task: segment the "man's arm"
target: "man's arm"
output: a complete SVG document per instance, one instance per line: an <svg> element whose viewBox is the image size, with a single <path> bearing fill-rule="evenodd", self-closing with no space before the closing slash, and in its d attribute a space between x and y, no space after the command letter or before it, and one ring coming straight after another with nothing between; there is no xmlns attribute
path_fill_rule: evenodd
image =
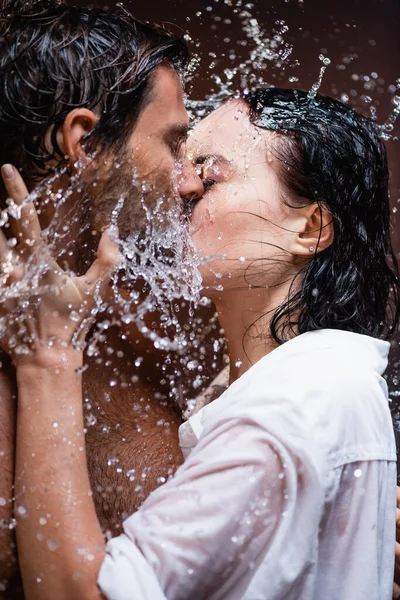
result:
<svg viewBox="0 0 400 600"><path fill-rule="evenodd" d="M15 451L16 419L16 391L15 378L6 358L0 356L2 363L0 373L0 594L8 588L8 582L17 570L17 563L15 537L13 526L13 494Z"/></svg>

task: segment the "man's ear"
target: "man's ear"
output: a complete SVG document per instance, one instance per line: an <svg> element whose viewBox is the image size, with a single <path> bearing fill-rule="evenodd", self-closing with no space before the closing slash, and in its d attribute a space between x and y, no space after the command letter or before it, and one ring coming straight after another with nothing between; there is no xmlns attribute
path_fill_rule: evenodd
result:
<svg viewBox="0 0 400 600"><path fill-rule="evenodd" d="M77 108L69 113L66 118L62 127L57 132L57 142L64 155L68 156L72 170L76 170L76 163L81 159L85 159L86 154L81 145L83 138L92 131L98 122L98 117L90 110L83 108Z"/></svg>
<svg viewBox="0 0 400 600"><path fill-rule="evenodd" d="M299 220L301 225L293 241L291 252L295 255L304 258L320 252L328 248L332 243L334 239L334 224L332 215L324 205L314 202L312 204L297 210L301 211L301 216Z"/></svg>

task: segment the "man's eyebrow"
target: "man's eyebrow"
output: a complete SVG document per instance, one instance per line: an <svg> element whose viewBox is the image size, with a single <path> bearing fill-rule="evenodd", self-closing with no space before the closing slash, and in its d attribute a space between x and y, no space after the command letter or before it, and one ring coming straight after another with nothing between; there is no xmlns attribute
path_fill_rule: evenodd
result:
<svg viewBox="0 0 400 600"><path fill-rule="evenodd" d="M164 136L172 139L173 138L185 138L185 140L188 136L189 129L189 125L185 123L180 123L182 124L175 124L170 127L167 128L164 132Z"/></svg>

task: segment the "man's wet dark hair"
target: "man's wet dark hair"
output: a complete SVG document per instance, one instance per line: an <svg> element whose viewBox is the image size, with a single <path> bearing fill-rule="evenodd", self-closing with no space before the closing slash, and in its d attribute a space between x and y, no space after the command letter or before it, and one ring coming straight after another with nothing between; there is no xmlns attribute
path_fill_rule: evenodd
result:
<svg viewBox="0 0 400 600"><path fill-rule="evenodd" d="M282 184L286 201L290 206L299 207L315 202L327 208L334 221L334 240L330 247L314 255L295 280L288 300L276 310L271 324L273 338L280 343L288 339L296 329L299 333L326 328L340 329L387 339L397 332L399 313L399 269L391 244L388 170L385 146L379 135L379 129L374 121L361 115L349 106L335 99L319 94L314 98L299 90L271 88L259 89L243 96L250 108L250 119L255 125L278 133L274 149L278 161L278 175Z"/></svg>
<svg viewBox="0 0 400 600"><path fill-rule="evenodd" d="M60 165L64 157L57 143L56 133L70 111L78 107L84 107L99 113L99 123L90 135L90 145L97 150L109 150L123 145L149 98L153 71L160 63L169 62L179 75L185 70L189 58L187 46L183 38L176 37L162 28L138 21L122 8L115 11L74 7L57 0L0 0L0 164L13 162L27 179L38 180L48 173L48 162L55 158Z"/></svg>

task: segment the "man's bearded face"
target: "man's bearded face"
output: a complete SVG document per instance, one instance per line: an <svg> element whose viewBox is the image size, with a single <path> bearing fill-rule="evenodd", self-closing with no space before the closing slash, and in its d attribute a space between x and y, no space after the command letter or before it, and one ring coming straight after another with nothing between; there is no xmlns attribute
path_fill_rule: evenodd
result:
<svg viewBox="0 0 400 600"><path fill-rule="evenodd" d="M202 185L196 173L186 159L185 144L189 124L178 77L169 66L163 65L155 70L151 94L150 98L124 148L117 153L95 159L99 166L92 179L84 184L84 195L88 200L81 205L81 225L90 223L90 229L87 233L85 247L93 252L100 232L112 222L118 225L120 238L125 239L132 234L144 235L150 218L155 226L162 227L163 215L175 207L183 207L183 196L202 193Z"/></svg>

